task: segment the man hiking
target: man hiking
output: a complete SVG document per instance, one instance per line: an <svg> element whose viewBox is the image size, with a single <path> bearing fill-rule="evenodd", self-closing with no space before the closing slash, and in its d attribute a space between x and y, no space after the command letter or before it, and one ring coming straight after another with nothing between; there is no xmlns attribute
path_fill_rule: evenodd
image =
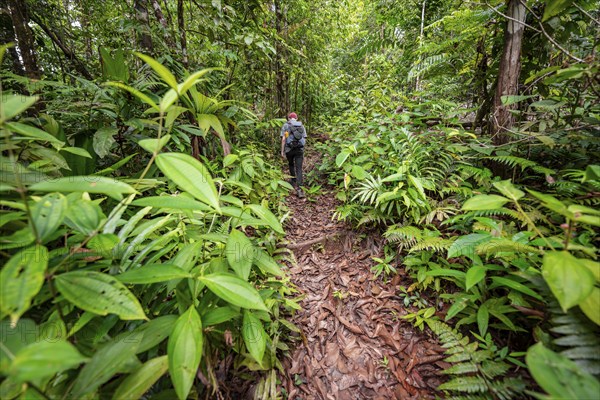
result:
<svg viewBox="0 0 600 400"><path fill-rule="evenodd" d="M291 112L288 116L288 120L283 126L281 130L281 158L287 157L291 177L292 175L291 183L295 190L298 197L303 199L305 196L302 187L303 182L302 175L302 168L304 147L306 143L306 132L305 128L301 122L297 120L297 113Z"/></svg>

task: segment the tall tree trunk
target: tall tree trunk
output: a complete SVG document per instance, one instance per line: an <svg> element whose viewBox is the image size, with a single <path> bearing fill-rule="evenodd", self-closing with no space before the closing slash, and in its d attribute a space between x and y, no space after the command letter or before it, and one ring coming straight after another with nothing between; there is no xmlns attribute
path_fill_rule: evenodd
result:
<svg viewBox="0 0 600 400"><path fill-rule="evenodd" d="M178 31L179 29L180 42L181 52L183 65L187 68L189 67L189 63L187 49L187 45L185 25L185 17L184 13L183 0L178 0L177 7Z"/></svg>
<svg viewBox="0 0 600 400"><path fill-rule="evenodd" d="M502 105L502 96L509 96L518 94L518 83L521 66L520 61L526 14L526 9L521 0L508 0L507 6L507 15L509 18L505 29L503 53L500 62L494 101L494 106L490 132L492 136L492 140L495 145L499 145L507 143L509 138L508 132L512 127L514 123L514 118L511 113L512 106Z"/></svg>
<svg viewBox="0 0 600 400"><path fill-rule="evenodd" d="M425 14L426 0L423 0L421 14L421 23L420 27L419 44L419 48L422 46L424 33L424 22ZM420 89L420 73L417 73L415 85L415 91L419 91ZM422 56L419 56L419 63L423 62L422 61Z"/></svg>
<svg viewBox="0 0 600 400"><path fill-rule="evenodd" d="M8 9L10 14L13 27L20 55L23 61L23 64L25 75L32 79L39 79L41 74L34 49L34 41L33 34L28 25L29 20L29 16L26 3L22 0L7 0Z"/></svg>
<svg viewBox="0 0 600 400"><path fill-rule="evenodd" d="M175 43L173 39L169 33L170 31L168 23L162 11L162 9L158 0L151 0L153 9L154 11L154 15L161 25L163 29L163 37L169 48L175 48Z"/></svg>
<svg viewBox="0 0 600 400"><path fill-rule="evenodd" d="M0 10L0 43L16 43L16 39L14 30L11 18L9 14L8 10ZM15 47L8 47L7 51L8 59L12 63L11 71L18 75L24 75L25 71L23 65L22 65L17 51Z"/></svg>
<svg viewBox="0 0 600 400"><path fill-rule="evenodd" d="M148 10L147 0L134 0L134 7L136 16L136 20L138 21L141 31L139 35L139 43L141 48L145 51L151 54L153 53L153 48L152 39L150 33Z"/></svg>
<svg viewBox="0 0 600 400"><path fill-rule="evenodd" d="M285 62L284 47L278 40L276 44L275 71L276 76L275 87L275 102L278 108L278 113L288 113L290 104L286 103L287 95L286 91L288 80L284 65ZM279 0L274 0L275 16L275 26L277 34L281 37L283 37L284 14Z"/></svg>

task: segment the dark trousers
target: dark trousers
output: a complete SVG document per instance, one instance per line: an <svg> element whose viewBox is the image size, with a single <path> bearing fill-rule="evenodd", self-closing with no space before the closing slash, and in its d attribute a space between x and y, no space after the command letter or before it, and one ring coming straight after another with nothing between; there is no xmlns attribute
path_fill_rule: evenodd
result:
<svg viewBox="0 0 600 400"><path fill-rule="evenodd" d="M289 165L289 170L292 177L292 185L295 186L301 187L303 183L302 175L303 153L303 149L301 148L299 149L291 149L286 155Z"/></svg>

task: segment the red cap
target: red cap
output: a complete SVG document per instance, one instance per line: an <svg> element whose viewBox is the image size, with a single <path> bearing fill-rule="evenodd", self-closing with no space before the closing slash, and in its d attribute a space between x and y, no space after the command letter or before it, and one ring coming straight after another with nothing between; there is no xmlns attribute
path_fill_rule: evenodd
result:
<svg viewBox="0 0 600 400"><path fill-rule="evenodd" d="M288 116L289 119L297 119L297 114L293 112L291 112Z"/></svg>

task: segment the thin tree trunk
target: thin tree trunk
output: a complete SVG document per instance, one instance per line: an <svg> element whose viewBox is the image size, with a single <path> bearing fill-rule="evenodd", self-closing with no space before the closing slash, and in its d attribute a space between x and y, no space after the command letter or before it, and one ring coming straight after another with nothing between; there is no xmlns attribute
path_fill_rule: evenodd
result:
<svg viewBox="0 0 600 400"><path fill-rule="evenodd" d="M11 18L8 11L0 10L0 43L16 43L16 39L14 30ZM17 51L14 46L7 49L8 58L12 65L11 69L13 73L20 75L24 75L25 71L20 59Z"/></svg>
<svg viewBox="0 0 600 400"><path fill-rule="evenodd" d="M514 118L510 111L512 106L503 105L502 100L503 96L518 95L518 84L521 65L520 60L524 30L524 24L526 17L526 9L521 0L508 0L507 16L511 19L508 19L505 31L503 53L500 61L496 88L494 100L494 105L491 126L491 130L492 140L495 145L499 145L507 143L509 139L508 131L511 129L514 123Z"/></svg>
<svg viewBox="0 0 600 400"><path fill-rule="evenodd" d="M173 39L169 33L169 25L163 13L162 9L158 0L152 0L152 6L154 11L154 15L161 25L163 29L163 36L165 41L170 48L175 48L175 43Z"/></svg>
<svg viewBox="0 0 600 400"><path fill-rule="evenodd" d="M289 108L286 102L287 97L286 93L287 79L286 72L284 68L284 63L285 59L284 54L284 47L278 40L276 44L275 71L276 75L275 86L275 101L278 108L278 113L287 113L288 108ZM279 0L274 0L275 12L275 26L277 34L281 37L283 37L283 26L282 28L284 17L280 2Z"/></svg>
<svg viewBox="0 0 600 400"><path fill-rule="evenodd" d="M86 52L85 51L87 61L91 62L93 58L93 53L91 36L89 30L88 31L89 25L89 20L90 14L89 9L85 1L79 0L78 4L82 11L82 13L79 19L81 22L81 27L84 34L84 40Z"/></svg>
<svg viewBox="0 0 600 400"><path fill-rule="evenodd" d="M134 6L136 17L136 19L140 25L142 33L139 36L139 43L142 49L147 52L151 54L153 53L153 48L152 39L150 33L149 20L147 4L147 0L134 0Z"/></svg>
<svg viewBox="0 0 600 400"><path fill-rule="evenodd" d="M423 0L422 8L421 13L421 22L419 40L419 49L422 45L424 33L424 24L425 12L426 0ZM417 73L415 85L415 91L419 91L420 89L420 75L421 74ZM420 64L422 61L422 56L419 56Z"/></svg>
<svg viewBox="0 0 600 400"><path fill-rule="evenodd" d="M177 7L178 31L179 29L180 42L182 61L183 64L186 69L189 68L189 63L187 49L187 45L184 13L183 0L178 0Z"/></svg>
<svg viewBox="0 0 600 400"><path fill-rule="evenodd" d="M29 20L29 16L26 4L23 0L7 0L7 3L20 55L23 61L23 66L25 73L25 75L32 79L39 79L41 74L34 49L34 41L33 34L28 25Z"/></svg>

